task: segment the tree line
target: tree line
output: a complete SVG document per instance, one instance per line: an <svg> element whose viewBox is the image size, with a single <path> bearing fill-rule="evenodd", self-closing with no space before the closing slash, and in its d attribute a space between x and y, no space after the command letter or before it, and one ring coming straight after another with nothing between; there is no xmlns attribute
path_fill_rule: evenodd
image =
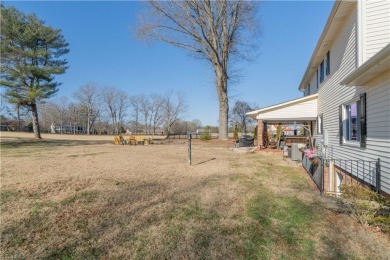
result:
<svg viewBox="0 0 390 260"><path fill-rule="evenodd" d="M143 94L130 96L126 92L115 87L102 87L97 84L91 82L80 87L73 95L73 101L64 96L38 103L39 119L39 123L43 132L51 132L54 125L56 133L109 134L121 134L127 131L137 134L141 133L146 134L164 133L167 137L171 133L177 131L185 131L182 125L186 125L187 130L191 130L202 127L200 120L195 120L191 122L184 121L184 117L187 110L187 105L185 95L180 92L167 91L163 94L154 93L149 95ZM17 122L14 126L15 130L22 130L22 126L30 112L28 108L15 105L13 107L2 105L2 122L9 122L13 120Z"/></svg>

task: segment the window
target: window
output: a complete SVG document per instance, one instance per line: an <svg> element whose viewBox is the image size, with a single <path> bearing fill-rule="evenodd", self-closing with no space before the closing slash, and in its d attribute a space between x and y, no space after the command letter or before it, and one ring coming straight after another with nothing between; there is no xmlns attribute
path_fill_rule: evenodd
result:
<svg viewBox="0 0 390 260"><path fill-rule="evenodd" d="M323 60L320 65L320 82L321 84L324 80L324 60Z"/></svg>
<svg viewBox="0 0 390 260"><path fill-rule="evenodd" d="M316 86L318 90L319 88L319 73L317 68L316 73L317 78L315 79L317 79L316 82L317 86Z"/></svg>
<svg viewBox="0 0 390 260"><path fill-rule="evenodd" d="M340 123L339 127L340 137L340 144L360 144L361 147L365 147L366 135L366 95L364 92L360 97L340 106L340 110L339 119Z"/></svg>
<svg viewBox="0 0 390 260"><path fill-rule="evenodd" d="M328 76L330 73L330 53L328 50L326 57L326 75Z"/></svg>
<svg viewBox="0 0 390 260"><path fill-rule="evenodd" d="M323 132L323 114L319 115L317 117L317 134L322 134Z"/></svg>
<svg viewBox="0 0 390 260"><path fill-rule="evenodd" d="M347 141L359 141L360 139L359 128L360 122L360 118L358 109L359 101L355 101L357 102L354 102L344 106L344 112L345 130L344 139Z"/></svg>

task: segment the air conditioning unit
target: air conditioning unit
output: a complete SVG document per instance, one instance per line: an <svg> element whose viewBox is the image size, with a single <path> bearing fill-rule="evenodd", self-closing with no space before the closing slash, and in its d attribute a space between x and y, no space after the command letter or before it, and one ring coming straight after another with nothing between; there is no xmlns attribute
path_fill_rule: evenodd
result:
<svg viewBox="0 0 390 260"><path fill-rule="evenodd" d="M299 151L298 145L300 144L296 143L293 143L291 149L291 159L295 161L301 161L302 159L302 153L303 152Z"/></svg>

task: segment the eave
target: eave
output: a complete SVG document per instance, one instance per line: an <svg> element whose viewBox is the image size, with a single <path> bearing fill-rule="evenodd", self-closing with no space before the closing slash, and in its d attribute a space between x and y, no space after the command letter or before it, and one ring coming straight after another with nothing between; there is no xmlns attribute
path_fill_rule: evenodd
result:
<svg viewBox="0 0 390 260"><path fill-rule="evenodd" d="M356 1L335 1L333 8L322 33L319 39L312 55L298 89L301 91L303 91L309 83L326 54L332 44L339 34L355 6L356 6Z"/></svg>

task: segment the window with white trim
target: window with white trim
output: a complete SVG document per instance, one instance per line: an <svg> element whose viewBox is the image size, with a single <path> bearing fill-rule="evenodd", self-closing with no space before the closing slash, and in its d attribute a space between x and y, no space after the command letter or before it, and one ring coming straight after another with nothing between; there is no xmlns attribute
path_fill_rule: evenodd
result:
<svg viewBox="0 0 390 260"><path fill-rule="evenodd" d="M361 147L365 147L366 135L366 94L364 93L357 98L352 100L351 101L340 106L340 113L339 118L340 123L339 128L340 140L340 144L360 144Z"/></svg>
<svg viewBox="0 0 390 260"><path fill-rule="evenodd" d="M359 101L357 101L346 105L344 105L344 119L345 123L344 128L344 137L345 141L360 141L360 134L359 127L360 123L359 106Z"/></svg>

